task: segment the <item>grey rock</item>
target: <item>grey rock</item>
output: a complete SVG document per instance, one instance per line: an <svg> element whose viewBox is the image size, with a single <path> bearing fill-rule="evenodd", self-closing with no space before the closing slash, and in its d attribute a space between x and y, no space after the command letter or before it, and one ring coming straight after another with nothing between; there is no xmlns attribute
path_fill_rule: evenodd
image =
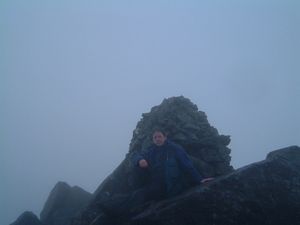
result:
<svg viewBox="0 0 300 225"><path fill-rule="evenodd" d="M18 217L18 219L16 221L9 225L43 225L36 215L32 212L27 211L23 213Z"/></svg>
<svg viewBox="0 0 300 225"><path fill-rule="evenodd" d="M43 223L47 225L69 225L71 218L75 217L83 208L87 206L92 196L93 195L89 193L77 186L71 187L67 183L63 182L58 182L52 190L46 202L42 211L41 210L40 218Z"/></svg>

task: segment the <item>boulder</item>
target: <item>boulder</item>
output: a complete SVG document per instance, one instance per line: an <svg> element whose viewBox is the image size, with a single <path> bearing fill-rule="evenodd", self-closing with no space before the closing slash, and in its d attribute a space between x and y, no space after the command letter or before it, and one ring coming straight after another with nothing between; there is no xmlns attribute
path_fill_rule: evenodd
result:
<svg viewBox="0 0 300 225"><path fill-rule="evenodd" d="M27 211L23 213L18 217L18 219L16 221L9 225L43 225L36 215L32 212Z"/></svg>
<svg viewBox="0 0 300 225"><path fill-rule="evenodd" d="M63 182L58 182L52 190L46 202L42 211L41 210L40 218L42 222L46 225L68 225L71 219L88 204L93 194L87 192L81 188L77 186L71 187L67 183Z"/></svg>
<svg viewBox="0 0 300 225"><path fill-rule="evenodd" d="M296 225L300 225L300 149L297 145L274 151L268 154L266 160L249 165L221 177L215 180L206 186L199 186L176 198L157 203L139 212L137 210L137 216L120 224L133 225L179 225L183 224L188 225L201 225L205 224L224 225L283 225L287 224Z"/></svg>

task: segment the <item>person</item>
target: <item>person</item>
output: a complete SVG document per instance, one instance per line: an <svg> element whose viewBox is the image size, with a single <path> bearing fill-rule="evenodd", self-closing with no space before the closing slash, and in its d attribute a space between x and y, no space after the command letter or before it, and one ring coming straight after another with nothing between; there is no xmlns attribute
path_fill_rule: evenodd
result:
<svg viewBox="0 0 300 225"><path fill-rule="evenodd" d="M168 139L166 133L160 129L155 129L152 136L153 145L141 153L137 153L133 155L132 160L133 164L139 168L148 172L150 176L150 181L146 187L154 192L152 195L165 198L172 197L179 194L190 186L202 184L212 180L214 178L203 178L193 165L186 152L181 146Z"/></svg>
<svg viewBox="0 0 300 225"><path fill-rule="evenodd" d="M115 215L126 214L132 209L150 200L160 200L176 196L191 186L206 183L214 178L203 178L193 165L186 152L181 146L176 144L167 138L166 133L160 129L155 129L152 136L153 144L144 151L134 153L131 158L135 170L138 170L140 174L149 174L149 180L144 187L138 189L127 195L106 196L106 203L99 203L100 206L106 213Z"/></svg>

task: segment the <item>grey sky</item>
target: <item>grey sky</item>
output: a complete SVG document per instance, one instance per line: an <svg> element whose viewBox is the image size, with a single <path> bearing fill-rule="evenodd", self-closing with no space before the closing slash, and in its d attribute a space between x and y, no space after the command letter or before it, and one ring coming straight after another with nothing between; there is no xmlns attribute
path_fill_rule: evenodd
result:
<svg viewBox="0 0 300 225"><path fill-rule="evenodd" d="M72 185L78 185L92 193L101 182L121 161L127 152L132 133L143 112L148 112L152 106L160 104L163 98L182 95L191 99L203 111L207 113L209 122L218 129L221 134L231 135L232 163L235 168L264 159L269 151L291 145L300 145L299 97L300 93L300 5L298 1L190 1L41 1L1 0L0 7L0 123L1 128L0 157L0 224L8 225L27 209L39 214L50 191L57 181L65 181Z"/></svg>

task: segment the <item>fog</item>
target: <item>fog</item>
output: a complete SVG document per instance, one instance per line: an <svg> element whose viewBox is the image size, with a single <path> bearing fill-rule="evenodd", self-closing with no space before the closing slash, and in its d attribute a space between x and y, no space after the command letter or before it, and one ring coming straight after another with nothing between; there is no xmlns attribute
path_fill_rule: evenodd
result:
<svg viewBox="0 0 300 225"><path fill-rule="evenodd" d="M133 130L144 112L149 112L152 107L161 103L164 98L183 95L188 98L207 114L210 124L217 128L219 133L231 136L232 165L236 168L264 159L267 153L273 150L291 145L300 145L300 100L300 2L295 0L275 1L136 1L41 1L1 0L0 7L0 179L0 224L9 225L26 209L39 215L51 189L59 181L64 181L72 185L77 185L90 192L94 191L105 177L113 171L127 153Z"/></svg>

